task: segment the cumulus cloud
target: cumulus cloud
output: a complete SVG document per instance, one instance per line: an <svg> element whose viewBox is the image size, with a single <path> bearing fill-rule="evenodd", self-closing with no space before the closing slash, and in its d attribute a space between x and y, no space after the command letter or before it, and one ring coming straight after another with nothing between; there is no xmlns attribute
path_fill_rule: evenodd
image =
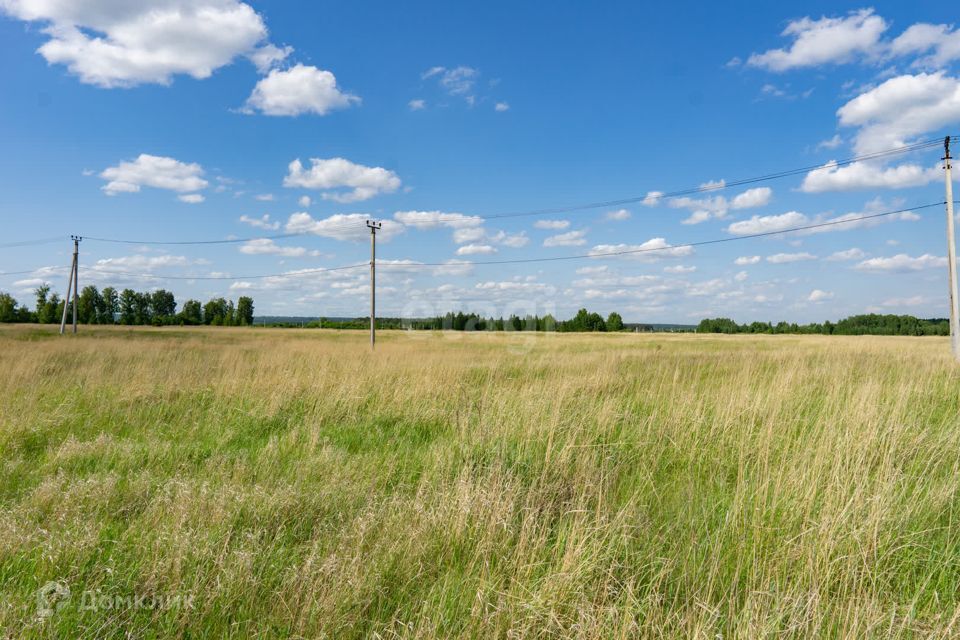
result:
<svg viewBox="0 0 960 640"><path fill-rule="evenodd" d="M913 24L890 44L890 54L901 56L915 54L930 54L915 61L914 66L933 68L942 67L960 58L960 32L944 24L936 25L925 23Z"/></svg>
<svg viewBox="0 0 960 640"><path fill-rule="evenodd" d="M311 206L312 202L311 198L306 195L302 195L298 200L298 205L305 208Z"/></svg>
<svg viewBox="0 0 960 640"><path fill-rule="evenodd" d="M543 247L583 246L587 241L585 238L586 230L573 230L568 232L547 237L543 242Z"/></svg>
<svg viewBox="0 0 960 640"><path fill-rule="evenodd" d="M363 201L381 194L395 192L401 185L401 180L394 172L380 167L370 167L354 163L346 159L337 157L328 159L311 158L311 168L305 169L299 158L292 161L288 167L288 173L283 182L284 186L322 190L322 199L345 203Z"/></svg>
<svg viewBox="0 0 960 640"><path fill-rule="evenodd" d="M677 265L675 266L669 266L664 268L664 273L677 274L682 274L691 273L696 271L696 266Z"/></svg>
<svg viewBox="0 0 960 640"><path fill-rule="evenodd" d="M266 238L261 238L248 241L239 247L239 252L250 255L276 255L284 257L301 257L307 255L307 249L300 247L281 246L276 244L272 239Z"/></svg>
<svg viewBox="0 0 960 640"><path fill-rule="evenodd" d="M829 261L842 261L861 260L866 257L866 253L858 248L851 248L849 249L835 252L826 259Z"/></svg>
<svg viewBox="0 0 960 640"><path fill-rule="evenodd" d="M15 18L44 24L42 32L49 38L37 51L50 63L64 65L83 82L106 88L129 87L146 83L169 85L176 75L187 75L197 79L207 78L216 70L231 63L237 56L247 55L263 70L289 54L289 49L280 49L265 42L268 34L262 17L248 5L237 0L153 0L141 2L117 2L109 0L74 2L19 0L2 0L0 9Z"/></svg>
<svg viewBox="0 0 960 640"><path fill-rule="evenodd" d="M854 139L854 148L858 154L867 154L905 146L930 133L960 122L960 80L940 72L931 73L907 74L891 78L848 101L837 112L840 125L857 129ZM800 189L809 192L839 191L870 188L902 188L922 186L939 179L942 174L939 166L923 166L908 162L890 166L882 159L874 159L841 166L832 161L808 173Z"/></svg>
<svg viewBox="0 0 960 640"><path fill-rule="evenodd" d="M254 227L270 230L274 230L278 229L280 225L280 221L271 221L271 218L269 214L265 214L260 218L254 218L244 215L240 216L239 221Z"/></svg>
<svg viewBox="0 0 960 640"><path fill-rule="evenodd" d="M749 219L733 223L727 227L727 232L736 235L749 235L781 231L806 224L810 220L803 214L795 211L791 211L783 214L766 216L754 216Z"/></svg>
<svg viewBox="0 0 960 640"><path fill-rule="evenodd" d="M814 289L807 298L808 302L818 303L833 299L834 295L832 292L829 292L818 289Z"/></svg>
<svg viewBox="0 0 960 640"><path fill-rule="evenodd" d="M683 246L675 247L669 244L664 238L657 237L638 245L626 244L602 244L594 246L589 253L595 255L620 254L625 258L650 262L657 261L663 258L680 258L692 255L695 250L690 246Z"/></svg>
<svg viewBox="0 0 960 640"><path fill-rule="evenodd" d="M504 112L508 111L510 107L507 102L497 102L494 107L495 112Z"/></svg>
<svg viewBox="0 0 960 640"><path fill-rule="evenodd" d="M167 255L157 255L151 256L140 254L102 259L97 260L94 266L95 269L106 271L130 269L145 271L151 271L157 268L176 266L187 266L197 264L207 264L206 260L199 259L195 260L183 256Z"/></svg>
<svg viewBox="0 0 960 640"><path fill-rule="evenodd" d="M874 14L873 9L863 9L841 17L823 17L816 19L806 17L791 21L780 35L793 39L789 47L769 50L763 53L754 53L747 60L748 65L779 72L797 68L848 62L860 55L873 56L879 54L880 40L888 25L884 19Z"/></svg>
<svg viewBox="0 0 960 640"><path fill-rule="evenodd" d="M484 255L496 253L497 249L491 245L481 244L468 244L459 247L456 251L457 255Z"/></svg>
<svg viewBox="0 0 960 640"><path fill-rule="evenodd" d="M178 199L185 203L192 204L196 204L201 203L205 201L205 197L201 194L181 194L183 195L178 195Z"/></svg>
<svg viewBox="0 0 960 640"><path fill-rule="evenodd" d="M740 266L753 265L757 264L762 260L761 256L742 256L734 259L734 264Z"/></svg>
<svg viewBox="0 0 960 640"><path fill-rule="evenodd" d="M336 214L323 219L316 219L306 212L298 212L291 215L286 223L285 230L290 233L306 233L341 240L369 240L369 230L364 223L372 217L364 213ZM404 225L391 220L381 220L382 227L377 233L378 241L386 242L404 231Z"/></svg>
<svg viewBox="0 0 960 640"><path fill-rule="evenodd" d="M402 224L419 229L429 229L443 227L458 229L473 227L478 227L483 224L483 220L480 216L467 215L460 213L450 213L433 210L435 211L398 211L394 213L394 219Z"/></svg>
<svg viewBox="0 0 960 640"><path fill-rule="evenodd" d="M204 171L198 163L183 163L173 158L141 154L134 161L122 161L116 166L107 168L100 173L101 178L108 181L101 189L108 195L115 195L119 193L132 193L139 192L143 186L165 189L183 193L201 190L208 186L208 182L202 178Z"/></svg>
<svg viewBox="0 0 960 640"><path fill-rule="evenodd" d="M426 108L426 101L423 99L413 99L408 102L408 106L411 111L422 110Z"/></svg>
<svg viewBox="0 0 960 640"><path fill-rule="evenodd" d="M533 226L538 229L555 230L562 230L568 228L571 223L567 220L537 220Z"/></svg>
<svg viewBox="0 0 960 640"><path fill-rule="evenodd" d="M646 195L642 202L643 205L652 207L658 205L663 197L664 193L661 191L649 191Z"/></svg>
<svg viewBox="0 0 960 640"><path fill-rule="evenodd" d="M912 257L906 254L898 254L891 257L881 257L864 260L856 265L855 269L868 272L910 272L933 268L946 268L948 259L928 254L924 254L917 257Z"/></svg>
<svg viewBox="0 0 960 640"><path fill-rule="evenodd" d="M800 252L796 253L780 253L768 256L767 255L766 261L772 264L784 264L805 261L816 260L818 256L805 252Z"/></svg>
<svg viewBox="0 0 960 640"><path fill-rule="evenodd" d="M620 209L616 210L607 212L604 216L605 219L615 221L623 221L628 219L631 217L631 213L626 209Z"/></svg>
<svg viewBox="0 0 960 640"><path fill-rule="evenodd" d="M684 208L691 211L691 215L681 223L689 225L705 222L711 219L720 219L725 218L730 210L739 210L764 206L770 203L772 196L772 190L768 187L759 187L746 190L729 199L722 195L700 198L682 197L672 198L667 201L670 208ZM700 188L707 191L718 189L725 187L725 181L721 180L701 184Z"/></svg>
<svg viewBox="0 0 960 640"><path fill-rule="evenodd" d="M341 91L332 72L312 66L298 64L288 69L274 69L256 84L243 109L247 113L259 113L272 116L297 116L303 114L325 115L331 111L348 107L360 103L360 97Z"/></svg>

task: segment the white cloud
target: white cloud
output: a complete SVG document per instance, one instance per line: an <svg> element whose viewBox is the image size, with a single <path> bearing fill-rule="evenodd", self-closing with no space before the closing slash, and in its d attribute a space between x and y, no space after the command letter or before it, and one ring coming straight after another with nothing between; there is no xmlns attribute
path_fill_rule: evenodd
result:
<svg viewBox="0 0 960 640"><path fill-rule="evenodd" d="M420 229L429 229L441 227L460 229L479 226L483 224L483 219L478 216L467 215L459 213L449 213L438 211L398 211L393 214L395 220L405 225Z"/></svg>
<svg viewBox="0 0 960 640"><path fill-rule="evenodd" d="M697 268L694 266L677 265L675 266L669 266L664 268L664 272L674 274L683 274L695 272Z"/></svg>
<svg viewBox="0 0 960 640"><path fill-rule="evenodd" d="M205 201L205 197L201 194L182 194L178 195L178 199L183 202L190 204L196 204L201 203Z"/></svg>
<svg viewBox="0 0 960 640"><path fill-rule="evenodd" d="M311 168L306 171L299 159L292 161L288 167L288 173L283 182L284 186L323 190L321 197L325 199L343 203L362 201L384 193L394 193L401 185L401 180L394 172L380 167L370 167L354 163L346 159L337 157L328 159L311 158ZM329 191L346 187L347 191Z"/></svg>
<svg viewBox="0 0 960 640"><path fill-rule="evenodd" d="M66 1L2 0L0 9L19 20L44 22L43 33L50 38L37 50L50 64L63 64L83 82L106 88L135 86L144 83L169 84L175 75L183 74L198 79L208 78L216 69L229 64L239 55L248 55L257 65L272 64L286 52L268 44L256 47L267 38L267 30L261 17L248 5L236 0L153 0L149 2L123 2L104 0L77 2Z"/></svg>
<svg viewBox="0 0 960 640"><path fill-rule="evenodd" d="M643 205L648 206L657 206L660 202L664 194L662 191L649 191L646 195L642 202Z"/></svg>
<svg viewBox="0 0 960 640"><path fill-rule="evenodd" d="M256 84L243 109L247 113L259 112L266 115L277 116L295 116L311 113L323 116L333 110L346 108L361 101L359 97L343 92L338 88L335 76L331 72L302 64L298 64L288 69L274 69Z"/></svg>
<svg viewBox="0 0 960 640"><path fill-rule="evenodd" d="M917 257L912 257L906 254L898 254L892 257L884 258L880 257L865 260L857 264L855 268L862 271L875 272L906 272L917 271L930 268L943 268L947 266L947 258L924 254Z"/></svg>
<svg viewBox="0 0 960 640"><path fill-rule="evenodd" d="M780 253L768 256L767 255L766 261L772 264L784 264L805 261L815 260L818 258L814 255L806 252L800 252L798 253Z"/></svg>
<svg viewBox="0 0 960 640"><path fill-rule="evenodd" d="M435 267L432 272L434 276L463 276L470 275L473 271L473 267L471 263L454 259L446 261L443 265Z"/></svg>
<svg viewBox="0 0 960 640"><path fill-rule="evenodd" d="M411 111L422 110L426 108L426 101L423 99L413 99L408 102L408 106Z"/></svg>
<svg viewBox="0 0 960 640"><path fill-rule="evenodd" d="M140 254L127 256L101 259L97 260L94 266L96 269L108 271L116 270L133 269L150 271L156 268L175 266L187 266L195 264L205 264L206 260L193 260L184 256L164 255L149 256Z"/></svg>
<svg viewBox="0 0 960 640"><path fill-rule="evenodd" d="M266 194L259 194L254 196L255 199L259 201L270 202L274 201L276 197L272 194L268 193Z"/></svg>
<svg viewBox="0 0 960 640"><path fill-rule="evenodd" d="M249 241L239 247L239 252L250 255L277 255L285 257L301 257L307 254L307 249L300 247L290 247L277 245L272 239L266 238L262 238Z"/></svg>
<svg viewBox="0 0 960 640"><path fill-rule="evenodd" d="M198 163L184 163L169 157L155 156L141 153L135 160L122 162L101 172L100 177L109 182L101 188L108 195L139 192L142 186L171 190L182 193L201 190L208 186L208 182L200 176L205 172Z"/></svg>
<svg viewBox="0 0 960 640"><path fill-rule="evenodd" d="M832 261L840 261L861 260L866 257L866 253L858 248L851 248L849 249L835 252L825 260Z"/></svg>
<svg viewBox="0 0 960 640"><path fill-rule="evenodd" d="M505 112L509 110L509 104L506 102L496 102L494 109L497 112Z"/></svg>
<svg viewBox="0 0 960 640"><path fill-rule="evenodd" d="M623 221L628 219L631 217L631 213L626 209L617 209L619 210L610 211L605 214L605 219L615 221Z"/></svg>
<svg viewBox="0 0 960 640"><path fill-rule="evenodd" d="M810 302L817 303L833 299L835 295L831 292L824 291L819 289L814 289L809 295L807 299Z"/></svg>
<svg viewBox="0 0 960 640"><path fill-rule="evenodd" d="M369 215L361 213L341 214L335 214L323 219L315 219L306 212L298 212L291 215L286 224L285 230L290 233L307 233L339 240L369 240L370 231L366 226L366 221L372 219ZM382 227L377 233L378 241L386 242L404 231L404 225L391 220L381 220Z"/></svg>
<svg viewBox="0 0 960 640"><path fill-rule="evenodd" d="M893 298L888 299L881 303L881 307L914 307L930 303L932 299L921 295L916 295L916 296Z"/></svg>
<svg viewBox="0 0 960 640"><path fill-rule="evenodd" d="M311 198L306 195L302 195L298 200L298 205L305 208L311 206L312 202Z"/></svg>
<svg viewBox="0 0 960 640"><path fill-rule="evenodd" d="M778 72L796 68L848 62L857 54L870 56L878 54L880 39L887 27L887 23L871 9L862 9L841 18L822 17L816 20L806 17L789 22L781 35L794 38L789 48L773 49L760 54L754 53L747 59L747 64Z"/></svg>
<svg viewBox="0 0 960 640"><path fill-rule="evenodd" d="M768 187L760 187L746 190L729 200L724 195L710 196L702 198L680 197L668 199L668 205L672 208L684 208L690 210L692 214L681 223L689 225L705 222L711 219L720 219L725 218L729 210L739 210L764 206L770 202L773 190ZM700 188L709 191L724 188L726 183L723 179L702 184Z"/></svg>
<svg viewBox="0 0 960 640"><path fill-rule="evenodd" d="M607 244L595 245L589 253L597 255L622 253L622 257L642 261L653 262L665 258L677 258L686 257L694 253L693 247L687 246L675 247L666 242L665 238L657 237L638 245L622 244Z"/></svg>
<svg viewBox="0 0 960 640"><path fill-rule="evenodd" d="M819 142L816 146L816 150L827 149L833 149L837 148L842 144L843 140L839 134L835 134L832 138Z"/></svg>
<svg viewBox="0 0 960 640"><path fill-rule="evenodd" d="M730 209L737 210L760 207L765 206L770 203L772 196L772 189L768 187L758 187L749 189L735 196L730 203Z"/></svg>
<svg viewBox="0 0 960 640"><path fill-rule="evenodd" d="M270 230L275 230L279 228L280 222L276 221L271 222L269 214L265 214L260 218L254 218L244 215L240 216L239 221L254 227Z"/></svg>
<svg viewBox="0 0 960 640"><path fill-rule="evenodd" d="M608 271L609 267L605 265L601 265L599 266L591 266L583 267L576 269L575 273L582 275L595 275L604 273Z"/></svg>
<svg viewBox="0 0 960 640"><path fill-rule="evenodd" d="M858 162L839 167L835 161L831 161L821 167L810 171L803 180L800 190L809 193L818 193L832 191L845 191L882 188L897 189L922 186L940 178L940 171L937 167L925 168L915 164L903 164L892 167L884 167L877 162L867 161Z"/></svg>
<svg viewBox="0 0 960 640"><path fill-rule="evenodd" d="M543 247L553 247L580 246L586 244L587 240L585 238L586 230L573 230L568 232L547 237L543 242Z"/></svg>
<svg viewBox="0 0 960 640"><path fill-rule="evenodd" d="M749 275L746 271L739 271L736 275L735 273L734 280L737 282L742 282L748 279Z"/></svg>
<svg viewBox="0 0 960 640"><path fill-rule="evenodd" d="M757 264L762 260L761 256L742 256L734 259L734 264L740 266L753 265Z"/></svg>
<svg viewBox="0 0 960 640"><path fill-rule="evenodd" d="M937 25L926 23L913 24L890 44L890 52L894 55L903 55L927 53L933 51L930 55L914 62L914 66L935 68L942 67L955 60L960 59L960 31L952 29L948 26L943 24Z"/></svg>
<svg viewBox="0 0 960 640"><path fill-rule="evenodd" d="M266 74L272 69L284 60L295 50L291 46L278 47L269 43L260 47L247 55L261 74Z"/></svg>
<svg viewBox="0 0 960 640"><path fill-rule="evenodd" d="M567 220L537 220L533 226L538 229L555 230L562 230L568 228L571 223Z"/></svg>
<svg viewBox="0 0 960 640"><path fill-rule="evenodd" d="M852 99L840 108L837 113L842 126L860 127L855 139L854 147L858 154L876 152L901 146L914 137L960 121L960 80L947 76L942 71L930 74L904 75L891 78Z"/></svg>
<svg viewBox="0 0 960 640"><path fill-rule="evenodd" d="M480 71L467 66L459 66L451 69L441 66L436 66L421 74L422 79L436 78L441 87L451 95L462 96L472 104L472 93Z"/></svg>
<svg viewBox="0 0 960 640"><path fill-rule="evenodd" d="M904 146L925 135L960 122L960 79L948 76L943 71L893 77L851 99L838 110L839 123L843 126L858 128L854 138L854 149L860 155ZM812 171L805 177L801 189L807 192L837 191L870 188L903 188L921 186L940 179L941 171L938 166L926 167L910 162L888 167L883 159L874 159L839 167L834 161Z"/></svg>
<svg viewBox="0 0 960 640"><path fill-rule="evenodd" d="M529 243L529 239L523 231L512 234L507 233L503 231L499 231L493 234L488 234L487 238L494 243L511 248L521 248Z"/></svg>
<svg viewBox="0 0 960 640"><path fill-rule="evenodd" d="M466 227L455 229L453 235L453 239L456 244L460 244L473 243L481 240L486 237L486 231L483 227Z"/></svg>
<svg viewBox="0 0 960 640"><path fill-rule="evenodd" d="M781 231L806 224L809 219L803 214L795 211L791 211L780 215L760 216L754 216L747 220L736 222L728 226L727 232L736 235L749 235Z"/></svg>
<svg viewBox="0 0 960 640"><path fill-rule="evenodd" d="M460 247L456 250L457 255L484 255L496 253L497 249L494 247L489 245L475 244L468 244Z"/></svg>

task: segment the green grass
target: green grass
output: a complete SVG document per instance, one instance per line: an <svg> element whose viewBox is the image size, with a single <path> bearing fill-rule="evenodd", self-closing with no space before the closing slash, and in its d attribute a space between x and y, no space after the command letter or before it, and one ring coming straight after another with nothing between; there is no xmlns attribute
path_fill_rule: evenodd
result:
<svg viewBox="0 0 960 640"><path fill-rule="evenodd" d="M954 637L960 634L960 371L949 358L947 340L935 338L649 335L411 335L384 331L376 354L370 354L363 333L303 330L87 328L77 336L55 336L55 327L0 327L0 634L12 638L390 638L636 638ZM48 618L37 618L37 589L52 580L70 586L71 598ZM138 597L192 599L189 606L129 606Z"/></svg>

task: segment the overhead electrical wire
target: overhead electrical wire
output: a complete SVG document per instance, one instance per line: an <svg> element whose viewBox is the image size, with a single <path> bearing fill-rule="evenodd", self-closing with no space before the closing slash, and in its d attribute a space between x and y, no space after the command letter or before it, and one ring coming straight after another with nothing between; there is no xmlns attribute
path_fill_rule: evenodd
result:
<svg viewBox="0 0 960 640"><path fill-rule="evenodd" d="M600 259L647 253L666 252L678 249L698 247L780 235L841 225L852 225L860 222L945 205L945 200L931 203L888 211L756 233L656 247L641 247L605 252L594 252L572 255L481 261L425 262L397 262L377 261L376 266L382 268L400 268L407 269L445 267L463 267L550 262L583 259ZM269 278L290 278L308 274L339 271L369 267L369 261L350 265L297 270L279 273L249 275L185 276L171 276L152 273L137 273L92 267L81 267L82 271L111 275L149 279L188 280L245 280ZM0 273L0 276L34 273L39 270ZM54 267L47 270L60 270L68 267Z"/></svg>
<svg viewBox="0 0 960 640"><path fill-rule="evenodd" d="M933 148L943 144L943 138L937 138L876 152L856 156L827 164L810 165L803 167L720 183L713 183L667 192L656 192L656 196L646 195L576 205L496 214L440 214L424 224L440 224L446 222L461 222L472 219L491 220L569 213L593 209L620 206L642 202L652 197L658 202L679 197L721 191L726 189L779 179L805 173L826 167L840 167L863 161L873 160ZM160 241L156 240L137 240L83 236L84 240L107 243L145 245L208 245L244 243L259 240L275 240L324 234L305 231L251 237L199 240ZM323 232L330 233L363 229L359 222L324 225Z"/></svg>

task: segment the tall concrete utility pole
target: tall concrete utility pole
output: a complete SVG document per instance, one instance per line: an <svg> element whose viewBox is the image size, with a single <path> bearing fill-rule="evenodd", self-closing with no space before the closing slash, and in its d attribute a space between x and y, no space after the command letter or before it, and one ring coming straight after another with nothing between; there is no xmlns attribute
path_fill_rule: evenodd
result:
<svg viewBox="0 0 960 640"><path fill-rule="evenodd" d="M372 351L375 347L375 324L376 320L375 301L376 286L375 281L375 266L376 256L375 252L376 240L376 231L382 227L382 223L369 220L365 222L371 233L371 248L370 271L370 346Z"/></svg>
<svg viewBox="0 0 960 640"><path fill-rule="evenodd" d="M61 336L65 330L68 308L71 302L71 291L72 289L73 311L73 333L77 334L77 310L78 264L79 242L83 237L71 235L74 245L74 250L70 274L68 278L68 285L61 322L60 331Z"/></svg>
<svg viewBox="0 0 960 640"><path fill-rule="evenodd" d="M960 301L958 297L956 262L955 224L954 216L950 146L950 135L944 139L945 152L944 161L945 177L947 226L949 283L950 293L950 330L952 350L956 360L960 363Z"/></svg>

